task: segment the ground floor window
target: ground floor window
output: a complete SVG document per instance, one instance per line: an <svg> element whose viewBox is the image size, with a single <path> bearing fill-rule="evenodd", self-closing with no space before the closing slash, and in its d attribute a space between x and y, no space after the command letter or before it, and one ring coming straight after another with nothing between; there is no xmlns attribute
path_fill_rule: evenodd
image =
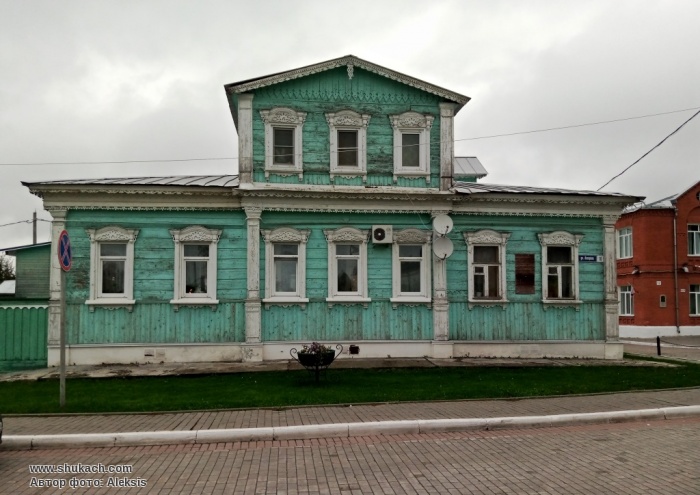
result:
<svg viewBox="0 0 700 495"><path fill-rule="evenodd" d="M690 285L690 315L695 316L700 316L700 285Z"/></svg>
<svg viewBox="0 0 700 495"><path fill-rule="evenodd" d="M622 316L634 316L634 311L633 288L629 285L619 286L619 314Z"/></svg>

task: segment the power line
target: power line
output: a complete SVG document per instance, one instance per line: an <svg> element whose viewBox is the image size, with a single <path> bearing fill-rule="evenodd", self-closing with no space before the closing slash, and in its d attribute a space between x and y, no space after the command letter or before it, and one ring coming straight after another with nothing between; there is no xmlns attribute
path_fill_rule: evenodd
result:
<svg viewBox="0 0 700 495"><path fill-rule="evenodd" d="M700 114L700 110L699 110L694 114L682 124L678 127L661 141L630 165L613 177L601 187L596 190L599 191L629 170L630 169L648 155L663 144L664 142L676 133L689 122L699 114Z"/></svg>
<svg viewBox="0 0 700 495"><path fill-rule="evenodd" d="M685 112L693 110L698 110L700 107L693 107L684 109L624 118L571 125L541 129L498 134L466 138L455 139L453 142L487 139L545 132L600 125L667 115L677 113ZM206 158L164 159L140 160L102 161L66 162L41 162L19 163L0 163L0 166L36 166L105 165L139 163L161 163L184 162L210 161L225 160L238 160L238 157L212 157ZM320 153L307 153L307 155L319 155ZM396 148L404 148L412 145L406 146L400 145ZM431 144L440 143L440 141L432 141Z"/></svg>
<svg viewBox="0 0 700 495"><path fill-rule="evenodd" d="M4 227L18 224L27 223L32 223L34 219L27 219L29 220L25 220L4 224L0 225L0 227ZM37 218L37 221L40 221L52 223L52 221L50 220L41 219Z"/></svg>

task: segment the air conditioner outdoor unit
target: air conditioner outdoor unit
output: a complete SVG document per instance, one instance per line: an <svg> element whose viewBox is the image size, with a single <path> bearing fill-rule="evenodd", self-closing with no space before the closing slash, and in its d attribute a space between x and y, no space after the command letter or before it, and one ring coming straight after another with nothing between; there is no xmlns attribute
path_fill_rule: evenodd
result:
<svg viewBox="0 0 700 495"><path fill-rule="evenodd" d="M393 230L391 225L374 225L372 228L372 242L378 244L389 244L393 242L392 234Z"/></svg>

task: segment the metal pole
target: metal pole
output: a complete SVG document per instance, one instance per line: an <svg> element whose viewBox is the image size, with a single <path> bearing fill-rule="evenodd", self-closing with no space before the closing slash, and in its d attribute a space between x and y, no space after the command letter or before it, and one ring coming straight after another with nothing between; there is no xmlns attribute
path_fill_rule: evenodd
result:
<svg viewBox="0 0 700 495"><path fill-rule="evenodd" d="M65 350L66 346L65 315L65 286L66 276L65 271L61 270L61 280L60 303L60 394L59 401L61 409L65 407L65 392L66 386L65 382L66 374L66 359Z"/></svg>
<svg viewBox="0 0 700 495"><path fill-rule="evenodd" d="M659 356L661 355L661 351L660 338L658 335L656 339L657 349L657 356Z"/></svg>
<svg viewBox="0 0 700 495"><path fill-rule="evenodd" d="M37 244L37 216L36 209L33 213L33 244Z"/></svg>

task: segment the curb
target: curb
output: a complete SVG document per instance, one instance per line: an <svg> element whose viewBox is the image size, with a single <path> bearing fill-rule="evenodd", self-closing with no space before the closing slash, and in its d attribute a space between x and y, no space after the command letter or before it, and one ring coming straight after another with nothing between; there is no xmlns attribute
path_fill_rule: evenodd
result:
<svg viewBox="0 0 700 495"><path fill-rule="evenodd" d="M553 415L490 418L474 418L389 421L251 428L177 431L135 432L50 435L6 435L0 445L0 450L25 450L63 448L144 446L180 444L200 444L234 442L292 440L323 438L344 438L373 435L418 434L445 432L470 431L483 431L529 427L552 427L578 425L632 422L646 420L666 420L700 416L700 405L650 409Z"/></svg>

